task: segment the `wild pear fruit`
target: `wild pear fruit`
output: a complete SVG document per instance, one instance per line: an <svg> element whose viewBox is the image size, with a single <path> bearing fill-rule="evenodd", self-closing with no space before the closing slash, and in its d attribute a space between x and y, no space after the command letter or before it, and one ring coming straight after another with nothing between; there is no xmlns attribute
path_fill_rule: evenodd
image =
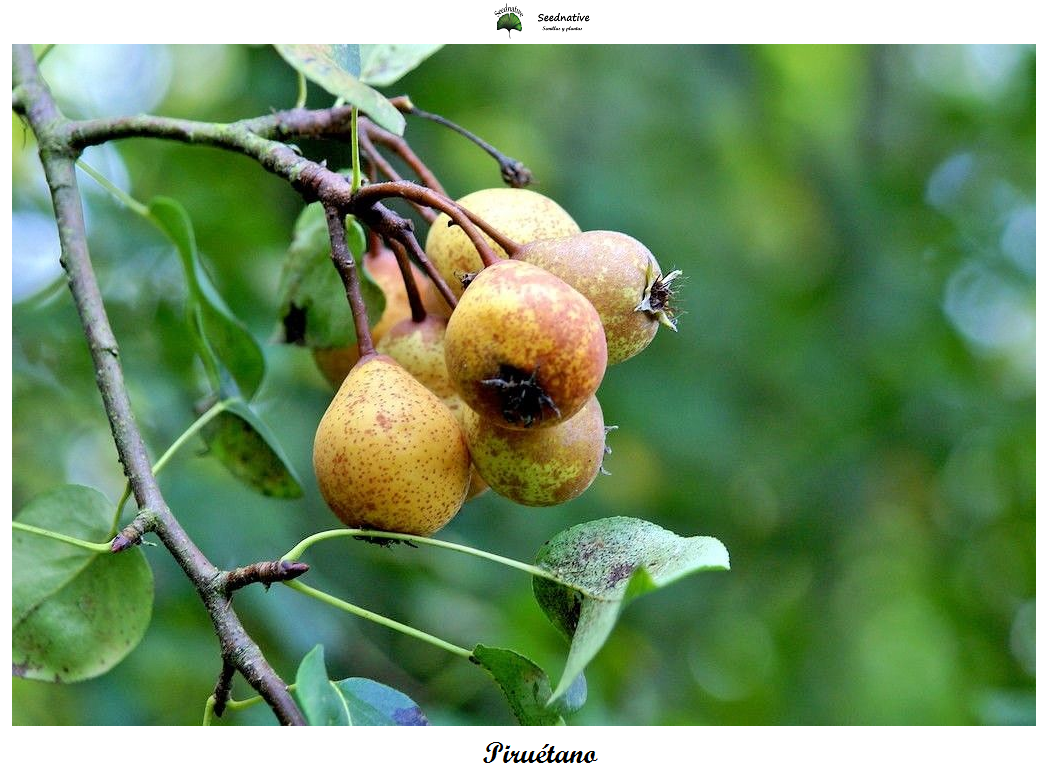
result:
<svg viewBox="0 0 1046 776"><path fill-rule="evenodd" d="M396 324L378 342L376 348L379 352L392 358L448 406L460 424L463 419L464 404L457 394L447 371L444 346L445 336L448 320L443 316L428 314L419 322L409 318ZM473 467L470 486L466 500L471 500L489 488Z"/></svg>
<svg viewBox="0 0 1046 776"><path fill-rule="evenodd" d="M448 373L462 399L476 412L496 424L516 428L539 427L563 422L580 410L595 392L606 370L606 338L596 310L581 294L551 273L527 263L506 259L482 270L468 285L449 320L446 333L445 351Z"/></svg>
<svg viewBox="0 0 1046 776"><path fill-rule="evenodd" d="M661 325L676 329L669 304L672 290L671 283L680 273L674 272L665 277L652 253L639 241L625 234L612 231L587 231L575 235L531 242L521 247L512 257L543 268L565 281L585 296L599 313L607 338L608 364L620 363L642 351L652 341Z"/></svg>
<svg viewBox="0 0 1046 776"><path fill-rule="evenodd" d="M365 355L350 371L318 425L314 442L313 463L321 495L338 518L350 527L367 528L420 535L433 534L459 512L469 487L470 458L461 427L448 407L392 359L383 355Z"/></svg>
<svg viewBox="0 0 1046 776"><path fill-rule="evenodd" d="M530 506L549 506L565 502L580 495L589 487L601 469L605 451L606 430L600 405L594 395L577 414L560 424L529 430L510 429L490 422L469 409L465 410L463 426L474 466L494 491L518 503Z"/></svg>
<svg viewBox="0 0 1046 776"><path fill-rule="evenodd" d="M527 189L495 188L476 191L461 198L458 202L463 208L485 220L490 226L515 242L522 243L580 233L580 228L567 212L549 197ZM425 251L450 288L457 293L462 290L462 277L481 270L483 265L472 241L460 227L453 225L447 214L441 214L430 227L425 246ZM484 236L497 255L503 258L507 257L507 253L490 238Z"/></svg>

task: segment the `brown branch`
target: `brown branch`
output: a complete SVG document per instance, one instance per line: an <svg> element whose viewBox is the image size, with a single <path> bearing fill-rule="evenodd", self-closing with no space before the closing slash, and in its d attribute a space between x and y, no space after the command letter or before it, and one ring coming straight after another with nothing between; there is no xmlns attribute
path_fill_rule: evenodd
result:
<svg viewBox="0 0 1046 776"><path fill-rule="evenodd" d="M355 260L347 245L343 212L335 206L325 203L326 214L331 246L333 262L341 277L352 313L357 339L358 350L360 357L372 355L375 351Z"/></svg>
<svg viewBox="0 0 1046 776"><path fill-rule="evenodd" d="M402 178L397 171L377 149L366 133L361 131L359 137L360 146L363 154L387 180L398 180ZM430 224L435 220L436 214L429 208L415 202L410 202L416 211Z"/></svg>
<svg viewBox="0 0 1046 776"><path fill-rule="evenodd" d="M367 119L360 119L359 128L361 135L388 148L398 155L411 169L418 177L422 184L442 195L447 196L446 192L434 174L413 151L409 144L402 138L383 129Z"/></svg>
<svg viewBox="0 0 1046 776"><path fill-rule="evenodd" d="M234 664L227 659L223 659L222 667L217 680L213 694L215 700L213 709L215 716L221 717L228 701L231 696L232 684L236 669Z"/></svg>
<svg viewBox="0 0 1046 776"><path fill-rule="evenodd" d="M508 185L514 188L523 188L533 183L533 176L531 172L522 162L504 154L492 145L465 128L442 116L419 109L409 101L394 100L394 104L401 112L423 118L446 127L461 135L479 147L497 161L503 181Z"/></svg>
<svg viewBox="0 0 1046 776"><path fill-rule="evenodd" d="M283 724L307 724L287 689L243 627L220 583L222 575L187 535L170 510L153 475L147 450L133 412L122 371L117 343L109 322L87 247L82 206L75 173L75 159L79 151L70 144L71 125L59 111L39 71L30 46L13 46L13 79L21 97L19 103L36 136L54 208L62 251L61 258L95 367L96 380L110 425L117 451L140 511L147 510L153 522L151 528L195 587L207 609L225 657L263 697Z"/></svg>
<svg viewBox="0 0 1046 776"><path fill-rule="evenodd" d="M375 201L369 204L365 202L354 202L355 207L354 212L370 229L373 233L381 235L389 242L397 241L404 244L421 266L452 309L457 305L457 297L449 287L446 281L434 266L419 244L413 231L413 223L399 215L379 202ZM369 186L365 189L373 188Z"/></svg>

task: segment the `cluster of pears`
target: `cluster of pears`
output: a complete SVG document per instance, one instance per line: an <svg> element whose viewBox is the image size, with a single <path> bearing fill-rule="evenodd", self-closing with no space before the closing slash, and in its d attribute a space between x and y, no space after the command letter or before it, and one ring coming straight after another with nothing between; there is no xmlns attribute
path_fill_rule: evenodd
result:
<svg viewBox="0 0 1046 776"><path fill-rule="evenodd" d="M491 240L501 259L486 268L465 232L441 215L430 228L425 250L434 266L460 297L449 318L420 272L417 281L427 302L424 315L412 314L403 296L369 267L388 297L385 312L375 329L375 353L315 353L318 364L338 391L316 430L314 465L321 493L335 514L347 525L419 535L430 535L448 522L468 499L489 488L518 503L534 506L556 505L584 493L602 468L607 430L596 394L607 367L638 354L652 339L662 323L674 327L668 305L674 273L664 277L651 252L631 237L615 232L583 232L564 210L547 197L523 189L489 189L463 197L458 204L519 246L510 256Z"/></svg>

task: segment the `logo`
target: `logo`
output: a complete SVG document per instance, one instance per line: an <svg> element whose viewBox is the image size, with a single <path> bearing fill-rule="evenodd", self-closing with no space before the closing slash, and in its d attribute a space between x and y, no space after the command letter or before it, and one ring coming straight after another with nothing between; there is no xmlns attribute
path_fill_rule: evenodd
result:
<svg viewBox="0 0 1046 776"><path fill-rule="evenodd" d="M507 6L495 12L498 17L496 30L506 30L511 40L511 30L522 31L522 25L521 20L522 12L519 8L512 6Z"/></svg>

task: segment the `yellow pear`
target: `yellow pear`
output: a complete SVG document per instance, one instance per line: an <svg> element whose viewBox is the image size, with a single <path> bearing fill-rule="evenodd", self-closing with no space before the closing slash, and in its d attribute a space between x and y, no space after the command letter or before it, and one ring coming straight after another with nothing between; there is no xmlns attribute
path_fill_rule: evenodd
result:
<svg viewBox="0 0 1046 776"><path fill-rule="evenodd" d="M388 356L373 354L362 357L348 374L318 425L314 442L313 461L320 492L332 510L345 525L419 535L430 535L450 521L461 508L470 485L470 458L461 427L449 407Z"/></svg>
<svg viewBox="0 0 1046 776"><path fill-rule="evenodd" d="M580 233L580 228L571 216L553 200L539 193L525 189L494 188L480 190L467 195L458 200L459 205L482 219L509 239L522 244L537 240L565 236ZM459 226L453 225L446 214L441 214L430 227L424 250L453 292L460 295L462 288L461 278L464 274L479 272L484 266L469 236ZM507 253L488 236L487 241L499 257L507 258Z"/></svg>
<svg viewBox="0 0 1046 776"><path fill-rule="evenodd" d="M427 314L423 320L415 321L409 318L396 324L379 340L376 347L379 352L392 358L448 406L458 421L462 423L464 403L457 394L448 374L445 358L444 343L448 319L439 315ZM489 487L472 467L470 488L466 500L470 500L486 491Z"/></svg>

